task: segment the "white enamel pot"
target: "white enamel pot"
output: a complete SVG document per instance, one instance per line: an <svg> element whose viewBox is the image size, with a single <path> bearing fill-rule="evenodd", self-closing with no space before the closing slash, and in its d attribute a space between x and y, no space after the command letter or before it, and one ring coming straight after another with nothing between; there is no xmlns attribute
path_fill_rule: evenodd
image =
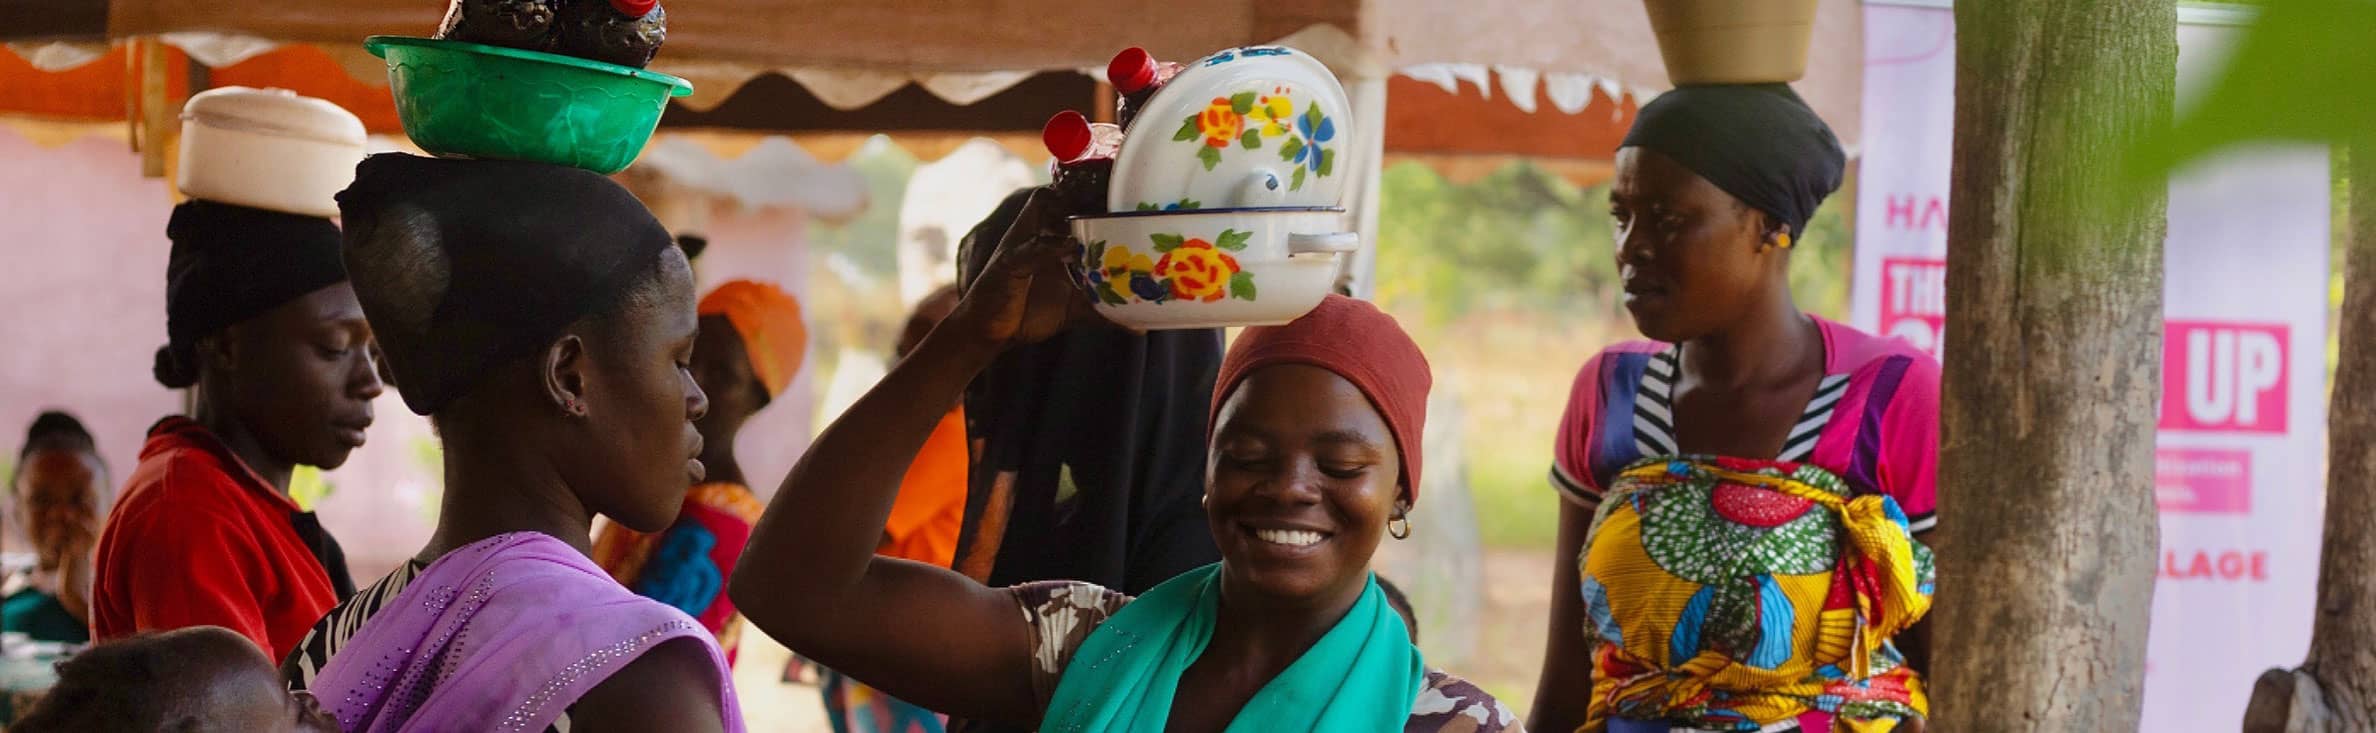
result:
<svg viewBox="0 0 2376 733"><path fill-rule="evenodd" d="M1341 259L1359 248L1361 238L1347 227L1345 211L1337 206L1160 212L1132 212L1076 217L1069 222L1081 249L1071 269L1074 280L1095 302L1097 310L1109 321L1138 330L1180 329L1285 324L1309 312L1331 291L1337 279Z"/></svg>
<svg viewBox="0 0 2376 733"><path fill-rule="evenodd" d="M184 106L176 186L184 195L225 203L315 217L337 217L336 194L351 184L355 167L366 155L365 128L357 117L329 101L300 96L285 90L226 87L195 94Z"/></svg>

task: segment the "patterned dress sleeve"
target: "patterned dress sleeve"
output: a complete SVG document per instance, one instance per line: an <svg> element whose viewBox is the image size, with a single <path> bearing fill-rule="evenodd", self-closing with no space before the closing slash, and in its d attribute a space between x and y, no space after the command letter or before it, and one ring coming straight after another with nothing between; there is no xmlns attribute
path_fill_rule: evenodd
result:
<svg viewBox="0 0 2376 733"><path fill-rule="evenodd" d="M1077 650L1095 630L1132 599L1128 596L1095 584L1063 581L1044 581L1010 587L1006 590L1014 597L1032 634L1032 658L1031 682L1038 709L1044 711L1051 700L1064 671Z"/></svg>
<svg viewBox="0 0 2376 733"><path fill-rule="evenodd" d="M1500 701L1468 681L1430 668L1404 729L1404 733L1524 733L1524 724L1517 715Z"/></svg>
<svg viewBox="0 0 2376 733"><path fill-rule="evenodd" d="M1602 493L1593 476L1590 463L1590 449L1595 439L1595 425L1601 402L1599 378L1604 356L1597 354L1586 362L1575 379L1556 434L1550 480L1563 498L1580 506L1589 506L1597 503Z"/></svg>

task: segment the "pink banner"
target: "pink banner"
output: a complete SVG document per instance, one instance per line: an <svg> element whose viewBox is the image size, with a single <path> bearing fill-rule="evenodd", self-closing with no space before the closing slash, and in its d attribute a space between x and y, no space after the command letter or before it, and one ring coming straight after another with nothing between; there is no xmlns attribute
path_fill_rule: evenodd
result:
<svg viewBox="0 0 2376 733"><path fill-rule="evenodd" d="M2178 513L2248 515L2251 507L2251 452L2241 450L2210 449L2159 449L2156 456L2156 495L2158 508L2165 514Z"/></svg>
<svg viewBox="0 0 2376 733"><path fill-rule="evenodd" d="M2235 731L2259 671L2298 664L2307 648L2321 536L2329 174L2325 153L2319 148L2271 147L2243 150L2197 166L2171 182L2166 250L2164 367L2155 484L2162 538L2153 611L2143 732ZM1955 63L1951 10L1866 2L1866 70L1852 321L1938 354L1944 351L1946 227L1952 151ZM2235 37L2234 28L2181 21L2179 102L2183 105ZM1959 521L1949 507L1940 522Z"/></svg>
<svg viewBox="0 0 2376 733"><path fill-rule="evenodd" d="M1943 352L1946 265L1942 258L1901 258L1886 258L1882 261L1881 298L1879 329L1880 334L1901 338L1937 357Z"/></svg>
<svg viewBox="0 0 2376 733"><path fill-rule="evenodd" d="M2164 342L2164 396L2159 427L2166 431L2242 432L2284 434L2287 426L2286 348L2289 342L2286 325L2187 321L2169 321Z"/></svg>

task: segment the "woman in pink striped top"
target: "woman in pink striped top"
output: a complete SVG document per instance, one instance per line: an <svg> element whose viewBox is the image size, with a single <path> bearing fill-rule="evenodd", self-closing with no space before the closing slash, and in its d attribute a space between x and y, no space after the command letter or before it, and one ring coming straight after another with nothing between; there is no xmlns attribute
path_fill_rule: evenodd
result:
<svg viewBox="0 0 2376 733"><path fill-rule="evenodd" d="M1626 306L1646 340L1613 345L1588 361L1575 381L1554 448L1552 479L1563 499L1550 642L1529 728L1540 731L1919 731L1927 706L1919 674L1927 644L1918 620L1930 604L1931 558L1919 541L1934 526L1939 367L1928 354L1801 312L1789 294L1788 259L1815 208L1839 185L1845 159L1833 133L1784 85L1681 87L1643 107L1617 158L1611 199Z"/></svg>

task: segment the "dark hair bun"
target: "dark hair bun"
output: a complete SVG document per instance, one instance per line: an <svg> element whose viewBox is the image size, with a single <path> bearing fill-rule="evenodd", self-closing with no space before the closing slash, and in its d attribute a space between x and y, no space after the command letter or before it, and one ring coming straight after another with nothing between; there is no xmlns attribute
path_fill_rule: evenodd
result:
<svg viewBox="0 0 2376 733"><path fill-rule="evenodd" d="M689 233L677 235L674 239L688 260L696 259L705 251L709 243L706 237L702 235Z"/></svg>
<svg viewBox="0 0 2376 733"><path fill-rule="evenodd" d="M172 346L160 347L155 353L152 374L161 385L173 389L184 389L195 385L199 379L194 359L188 359L177 353Z"/></svg>

